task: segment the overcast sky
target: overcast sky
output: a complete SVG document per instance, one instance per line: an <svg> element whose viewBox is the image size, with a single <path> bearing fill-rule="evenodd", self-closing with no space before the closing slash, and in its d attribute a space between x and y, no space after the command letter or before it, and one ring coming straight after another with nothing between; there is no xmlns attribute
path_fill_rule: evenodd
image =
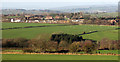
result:
<svg viewBox="0 0 120 62"><path fill-rule="evenodd" d="M118 2L120 0L0 0L3 2Z"/></svg>
<svg viewBox="0 0 120 62"><path fill-rule="evenodd" d="M113 4L117 4L119 0L0 0L0 1L2 4L2 8L6 8L5 9L9 8L13 8L17 9L15 8L19 9L18 8L33 9L45 9L54 8L68 6L73 6L88 5L98 5Z"/></svg>

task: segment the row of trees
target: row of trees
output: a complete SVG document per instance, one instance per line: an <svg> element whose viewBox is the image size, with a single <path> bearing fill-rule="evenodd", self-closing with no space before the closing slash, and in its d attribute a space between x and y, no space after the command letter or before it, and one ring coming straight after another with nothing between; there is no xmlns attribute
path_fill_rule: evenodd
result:
<svg viewBox="0 0 120 62"><path fill-rule="evenodd" d="M102 20L98 19L96 20L86 20L82 23L85 24L91 24L104 25L118 25L118 22L113 22L115 21L111 22L107 20Z"/></svg>
<svg viewBox="0 0 120 62"><path fill-rule="evenodd" d="M70 52L74 53L80 51L86 52L87 53L91 53L99 49L108 50L115 50L119 49L120 45L119 43L120 41L114 41L107 39L101 39L103 40L96 42L91 41L93 40L82 40L82 39L81 35L79 38L78 35L63 34L63 33L61 34L53 34L50 39L50 40L43 39L43 38L27 39L23 38L11 39L3 39L3 43L2 44L3 48L14 48L12 47L17 48L23 48L23 51L26 52L37 52L35 53L45 52L43 53L47 52L51 53L56 52L61 53ZM69 38L72 39L72 43L70 42L68 41L70 40L64 40ZM77 40L80 38L81 38L81 40Z"/></svg>

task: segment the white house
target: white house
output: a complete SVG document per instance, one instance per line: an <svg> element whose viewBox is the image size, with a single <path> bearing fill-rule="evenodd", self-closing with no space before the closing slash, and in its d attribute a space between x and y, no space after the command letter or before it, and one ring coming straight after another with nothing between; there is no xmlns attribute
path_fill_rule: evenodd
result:
<svg viewBox="0 0 120 62"><path fill-rule="evenodd" d="M72 22L79 22L81 20L72 20Z"/></svg>
<svg viewBox="0 0 120 62"><path fill-rule="evenodd" d="M35 20L35 22L39 22L39 20Z"/></svg>
<svg viewBox="0 0 120 62"><path fill-rule="evenodd" d="M14 22L13 18L12 20L11 18L11 22Z"/></svg>
<svg viewBox="0 0 120 62"><path fill-rule="evenodd" d="M22 22L22 20L20 19L11 19L11 22Z"/></svg>

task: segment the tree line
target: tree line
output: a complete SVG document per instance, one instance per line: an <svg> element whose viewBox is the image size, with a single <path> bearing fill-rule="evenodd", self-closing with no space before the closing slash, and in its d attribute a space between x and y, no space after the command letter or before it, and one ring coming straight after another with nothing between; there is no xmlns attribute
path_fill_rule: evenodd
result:
<svg viewBox="0 0 120 62"><path fill-rule="evenodd" d="M105 38L100 41L95 41L97 42L90 40L86 40L82 38L82 36L75 35L69 34L60 33L58 34L53 34L51 35L49 40L44 39L46 38L42 39L44 38L38 38L40 37L33 39L20 38L10 39L2 39L2 47L5 48L22 48L24 52L37 53L56 53L54 52L61 53L65 53L70 52L74 53L78 52L93 53L94 51L101 50L116 50L120 49L119 47L120 47L119 41L120 43L120 41L114 40L110 40L106 38Z"/></svg>

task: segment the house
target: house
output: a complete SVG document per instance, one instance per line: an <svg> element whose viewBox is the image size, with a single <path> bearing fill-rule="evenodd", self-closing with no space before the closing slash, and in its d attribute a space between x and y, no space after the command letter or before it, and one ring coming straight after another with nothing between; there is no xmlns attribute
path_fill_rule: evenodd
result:
<svg viewBox="0 0 120 62"><path fill-rule="evenodd" d="M55 16L54 19L57 20L63 20L65 18L61 16Z"/></svg>
<svg viewBox="0 0 120 62"><path fill-rule="evenodd" d="M34 22L39 22L39 20L34 20Z"/></svg>
<svg viewBox="0 0 120 62"><path fill-rule="evenodd" d="M74 22L78 22L83 23L84 19L73 19L70 21Z"/></svg>
<svg viewBox="0 0 120 62"><path fill-rule="evenodd" d="M44 19L49 20L53 20L53 17L51 16L46 16L46 18Z"/></svg>
<svg viewBox="0 0 120 62"><path fill-rule="evenodd" d="M10 22L23 22L21 18L14 18L10 20L12 21Z"/></svg>
<svg viewBox="0 0 120 62"><path fill-rule="evenodd" d="M81 20L72 20L72 22L79 22Z"/></svg>
<svg viewBox="0 0 120 62"><path fill-rule="evenodd" d="M30 18L32 18L38 20L43 20L44 18L44 16L42 15L35 15Z"/></svg>
<svg viewBox="0 0 120 62"><path fill-rule="evenodd" d="M25 15L25 19L28 20L29 20L29 18L33 15Z"/></svg>
<svg viewBox="0 0 120 62"><path fill-rule="evenodd" d="M116 20L107 20L111 23L115 22L116 24Z"/></svg>
<svg viewBox="0 0 120 62"><path fill-rule="evenodd" d="M54 16L56 17L53 19L58 19L56 20L60 19L60 16Z"/></svg>

